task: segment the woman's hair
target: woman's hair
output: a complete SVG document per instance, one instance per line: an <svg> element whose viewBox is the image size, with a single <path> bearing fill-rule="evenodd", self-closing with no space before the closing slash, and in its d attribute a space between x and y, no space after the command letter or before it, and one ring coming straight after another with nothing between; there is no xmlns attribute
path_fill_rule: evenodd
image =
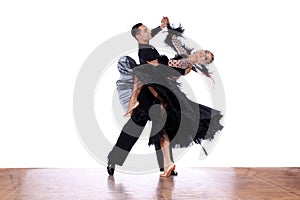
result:
<svg viewBox="0 0 300 200"><path fill-rule="evenodd" d="M214 55L211 51L205 50L205 53L209 53L211 55L211 59L209 63L208 64L212 63L214 60Z"/></svg>
<svg viewBox="0 0 300 200"><path fill-rule="evenodd" d="M185 31L181 25L181 24L176 28L172 26L169 24L167 24L168 31L168 35L166 36L165 43L173 49L177 54L174 59L176 60L181 59L186 57L186 55L179 55L179 53L175 47L172 41L172 36L175 35L178 37L182 37L183 39L183 32ZM210 73L208 69L204 64L195 64L194 66L193 64L192 70L196 72L200 71L204 75L209 78L213 80L214 84L215 82L211 75L211 71ZM187 53L190 55L193 50L193 48L189 48L184 45L181 46L187 51ZM209 51L211 54L211 58L212 58L210 63L213 62L214 58L214 55ZM183 72L180 73L183 74Z"/></svg>
<svg viewBox="0 0 300 200"><path fill-rule="evenodd" d="M185 30L181 25L180 23L176 29L173 25L172 27L168 22L167 26L168 30L168 33L165 40L164 40L166 44L172 48L175 52L177 52L178 55L179 53L176 49L172 41L172 36L175 35L178 37L182 37L183 39L183 35L182 35ZM189 48L184 45L182 47L186 50L188 54L192 54L190 53L194 50L190 48Z"/></svg>
<svg viewBox="0 0 300 200"><path fill-rule="evenodd" d="M211 75L211 71L210 73L208 69L204 64L194 64L192 68L193 71L197 72L197 70L201 71L203 75L204 75L212 80L215 85L215 81Z"/></svg>

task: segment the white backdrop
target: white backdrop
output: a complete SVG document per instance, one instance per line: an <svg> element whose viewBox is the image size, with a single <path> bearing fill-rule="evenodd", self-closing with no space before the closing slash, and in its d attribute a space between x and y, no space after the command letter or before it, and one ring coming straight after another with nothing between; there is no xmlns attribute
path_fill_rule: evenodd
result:
<svg viewBox="0 0 300 200"><path fill-rule="evenodd" d="M150 27L155 27L160 24L161 16L168 16L171 22L184 25L187 35L205 49L210 49L215 55L215 64L222 79L226 96L226 113L225 126L220 139L212 153L205 160L199 160L197 146L178 162L178 166L300 166L299 123L300 103L299 90L299 57L300 36L299 20L300 16L297 0L277 1L233 1L193 1L187 5L185 1L153 1L148 5L139 1L112 1L9 1L0 3L0 92L0 167L103 167L90 156L82 145L78 136L73 118L73 91L76 78L83 63L90 53L103 42L116 35L128 31L136 22L142 22Z"/></svg>

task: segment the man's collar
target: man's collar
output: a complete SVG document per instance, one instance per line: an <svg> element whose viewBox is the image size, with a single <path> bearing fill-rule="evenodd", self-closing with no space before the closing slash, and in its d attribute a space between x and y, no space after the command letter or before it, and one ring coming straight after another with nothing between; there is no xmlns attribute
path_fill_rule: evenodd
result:
<svg viewBox="0 0 300 200"><path fill-rule="evenodd" d="M139 43L139 45L138 43L139 47L145 47L150 48L148 47L152 48L153 46L149 44L143 44Z"/></svg>

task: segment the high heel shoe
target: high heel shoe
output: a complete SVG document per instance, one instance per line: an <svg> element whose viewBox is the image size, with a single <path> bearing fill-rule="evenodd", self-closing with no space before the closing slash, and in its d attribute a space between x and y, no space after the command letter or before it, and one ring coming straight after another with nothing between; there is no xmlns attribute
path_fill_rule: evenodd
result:
<svg viewBox="0 0 300 200"><path fill-rule="evenodd" d="M173 165L170 165L166 171L165 172L165 173L160 175L160 177L169 177L170 176L172 171L174 171L176 166L174 165L176 164L171 164Z"/></svg>

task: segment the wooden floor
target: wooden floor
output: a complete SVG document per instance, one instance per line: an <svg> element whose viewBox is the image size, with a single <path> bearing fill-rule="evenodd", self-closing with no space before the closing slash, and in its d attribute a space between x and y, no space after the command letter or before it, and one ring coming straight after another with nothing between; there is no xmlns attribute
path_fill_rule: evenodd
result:
<svg viewBox="0 0 300 200"><path fill-rule="evenodd" d="M0 200L47 200L51 199L64 200L73 200L80 199L84 200L95 199L185 199L210 199L214 200L219 199L256 199L296 199L300 200L300 168L177 168L179 174L177 177L159 178L159 173L148 174L144 175L135 175L116 172L114 177L109 177L106 172L105 168L97 169L0 169Z"/></svg>

